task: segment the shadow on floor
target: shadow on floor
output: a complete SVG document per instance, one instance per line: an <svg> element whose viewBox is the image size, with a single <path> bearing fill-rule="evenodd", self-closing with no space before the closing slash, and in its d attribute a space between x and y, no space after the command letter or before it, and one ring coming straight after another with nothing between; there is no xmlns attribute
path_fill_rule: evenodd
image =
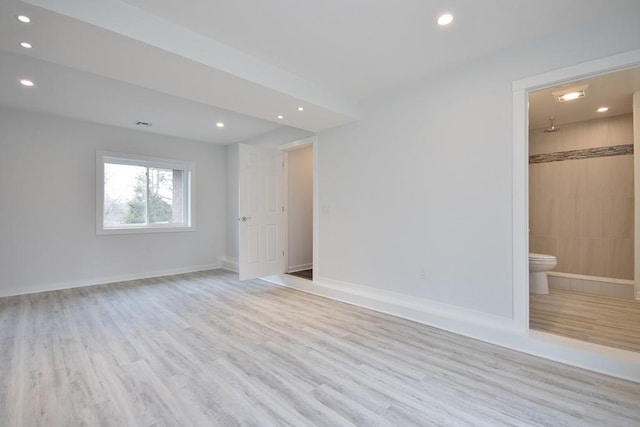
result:
<svg viewBox="0 0 640 427"><path fill-rule="evenodd" d="M294 272L287 273L287 274L302 278L309 280L313 280L313 271L314 270L310 269L309 270L305 270Z"/></svg>

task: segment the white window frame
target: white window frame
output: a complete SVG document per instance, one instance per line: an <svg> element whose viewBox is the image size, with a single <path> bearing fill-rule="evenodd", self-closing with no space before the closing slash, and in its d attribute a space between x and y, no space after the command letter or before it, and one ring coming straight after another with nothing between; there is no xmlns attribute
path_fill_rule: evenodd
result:
<svg viewBox="0 0 640 427"><path fill-rule="evenodd" d="M104 151L96 151L96 235L176 232L195 231L195 205L194 201L195 189L195 162L167 159L134 154L129 154ZM104 227L104 162L167 169L178 169L184 171L184 214L185 222L181 224L140 224L122 225L111 227Z"/></svg>

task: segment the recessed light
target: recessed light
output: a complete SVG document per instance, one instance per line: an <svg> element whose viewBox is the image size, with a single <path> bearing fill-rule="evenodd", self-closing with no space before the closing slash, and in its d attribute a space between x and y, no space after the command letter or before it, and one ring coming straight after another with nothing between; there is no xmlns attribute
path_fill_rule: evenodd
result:
<svg viewBox="0 0 640 427"><path fill-rule="evenodd" d="M217 122L216 125L219 128L224 128L225 124L222 122Z"/></svg>
<svg viewBox="0 0 640 427"><path fill-rule="evenodd" d="M22 42L21 41L20 46L27 49L31 49L32 48L32 44L28 42Z"/></svg>
<svg viewBox="0 0 640 427"><path fill-rule="evenodd" d="M453 15L448 13L447 13L440 16L437 21L438 25L443 26L449 25L453 20Z"/></svg>
<svg viewBox="0 0 640 427"><path fill-rule="evenodd" d="M23 86L32 87L34 86L34 82L30 80L25 79L21 79L20 82Z"/></svg>
<svg viewBox="0 0 640 427"><path fill-rule="evenodd" d="M298 107L298 111L304 111L304 107Z"/></svg>
<svg viewBox="0 0 640 427"><path fill-rule="evenodd" d="M598 113L602 113L607 112L609 108L605 106L598 108L597 111Z"/></svg>
<svg viewBox="0 0 640 427"><path fill-rule="evenodd" d="M278 119L282 119L285 117L282 115L278 115L277 117Z"/></svg>
<svg viewBox="0 0 640 427"><path fill-rule="evenodd" d="M31 21L31 20L28 16L24 15L20 15L16 18L21 22L24 23L30 23Z"/></svg>

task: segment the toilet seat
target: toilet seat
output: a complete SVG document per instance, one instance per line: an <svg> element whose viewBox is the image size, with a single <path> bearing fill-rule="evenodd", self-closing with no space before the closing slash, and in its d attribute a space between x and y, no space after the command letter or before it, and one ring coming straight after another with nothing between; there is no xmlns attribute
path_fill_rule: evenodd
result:
<svg viewBox="0 0 640 427"><path fill-rule="evenodd" d="M556 257L552 255L533 253L529 253L529 260L532 261L541 261L543 262L548 261L552 261L556 260Z"/></svg>

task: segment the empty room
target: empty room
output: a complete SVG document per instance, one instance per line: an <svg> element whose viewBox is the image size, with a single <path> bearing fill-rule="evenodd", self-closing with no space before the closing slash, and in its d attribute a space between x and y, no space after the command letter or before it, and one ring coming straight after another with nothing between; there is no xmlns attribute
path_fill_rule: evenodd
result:
<svg viewBox="0 0 640 427"><path fill-rule="evenodd" d="M637 0L397 1L66 0L2 0L0 10L0 426L341 426L518 425L640 426L640 186L640 100L640 4Z"/></svg>

